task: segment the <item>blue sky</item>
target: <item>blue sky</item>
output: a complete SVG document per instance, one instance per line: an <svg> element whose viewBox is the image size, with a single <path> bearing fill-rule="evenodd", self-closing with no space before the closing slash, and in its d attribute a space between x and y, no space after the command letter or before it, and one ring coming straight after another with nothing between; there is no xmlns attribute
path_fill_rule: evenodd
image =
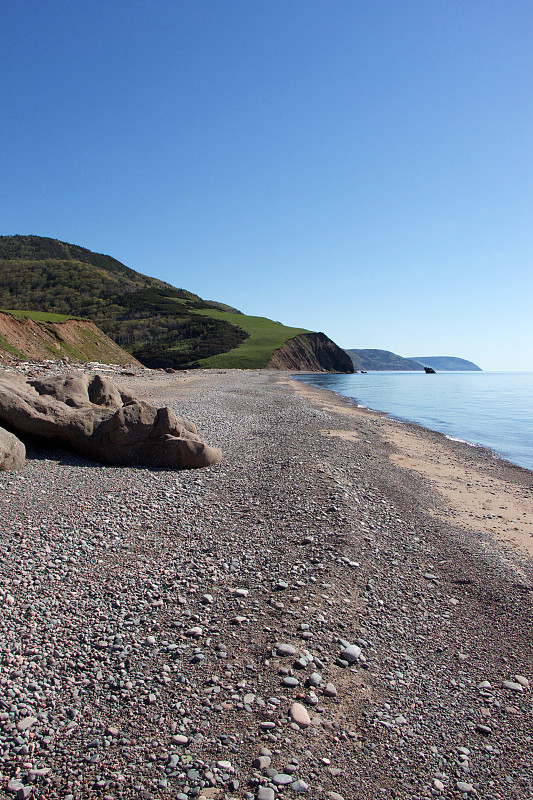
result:
<svg viewBox="0 0 533 800"><path fill-rule="evenodd" d="M2 124L0 128L0 233L51 236L109 254L135 269L253 314L327 333L341 346L386 348L403 355L455 355L474 360L486 369L533 369L533 178L533 7L528 0L108 0L7 0L0 6Z"/></svg>

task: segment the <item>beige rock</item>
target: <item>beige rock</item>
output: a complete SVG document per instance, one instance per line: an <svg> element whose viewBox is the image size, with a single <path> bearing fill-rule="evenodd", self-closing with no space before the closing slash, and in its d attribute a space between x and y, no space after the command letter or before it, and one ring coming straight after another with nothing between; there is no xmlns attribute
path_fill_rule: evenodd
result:
<svg viewBox="0 0 533 800"><path fill-rule="evenodd" d="M296 702L291 705L290 710L290 717L298 726L302 728L306 728L311 725L311 721L308 713L304 706Z"/></svg>
<svg viewBox="0 0 533 800"><path fill-rule="evenodd" d="M25 446L16 436L0 427L0 471L17 470L22 469L25 463Z"/></svg>
<svg viewBox="0 0 533 800"><path fill-rule="evenodd" d="M4 375L0 377L0 421L5 421L16 430L44 438L52 438L87 457L108 465L138 465L169 468L194 468L219 463L222 457L221 451L199 441L194 424L178 418L170 408L157 408L146 402L137 400L99 375L92 377L74 371L67 376L28 381L20 376Z"/></svg>

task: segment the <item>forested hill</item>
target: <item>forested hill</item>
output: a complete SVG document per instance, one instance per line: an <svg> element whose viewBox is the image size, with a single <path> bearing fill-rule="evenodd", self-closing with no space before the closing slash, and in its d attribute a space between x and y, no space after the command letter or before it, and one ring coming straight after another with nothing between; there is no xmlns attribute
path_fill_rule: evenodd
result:
<svg viewBox="0 0 533 800"><path fill-rule="evenodd" d="M112 339L147 366L183 368L197 366L225 366L223 355L232 351L231 366L259 367L266 366L273 350L305 329L288 327L264 318L246 317L232 307L217 301L205 301L196 295L135 271L110 256L99 254L79 246L44 237L18 236L0 236L0 309L38 311L80 316L91 319Z"/></svg>

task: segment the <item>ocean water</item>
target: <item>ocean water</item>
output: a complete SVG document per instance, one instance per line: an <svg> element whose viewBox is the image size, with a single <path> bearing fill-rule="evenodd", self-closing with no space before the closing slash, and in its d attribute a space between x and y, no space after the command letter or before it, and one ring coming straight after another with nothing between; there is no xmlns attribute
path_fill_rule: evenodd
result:
<svg viewBox="0 0 533 800"><path fill-rule="evenodd" d="M397 419L410 421L440 432L450 437L489 448L497 454L516 464L533 470L533 372L440 372L434 375L416 372L383 372L350 375L326 374L300 375L294 377L353 399L357 405L384 412Z"/></svg>

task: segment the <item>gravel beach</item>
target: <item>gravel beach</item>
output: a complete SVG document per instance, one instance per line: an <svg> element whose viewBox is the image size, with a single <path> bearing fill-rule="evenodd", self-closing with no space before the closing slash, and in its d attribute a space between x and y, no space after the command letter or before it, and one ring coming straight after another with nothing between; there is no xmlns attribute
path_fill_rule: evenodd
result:
<svg viewBox="0 0 533 800"><path fill-rule="evenodd" d="M29 446L24 471L1 473L0 790L5 797L63 800L133 798L272 800L302 796L320 800L433 797L529 800L533 797L533 473L435 433L356 408L344 399L291 380L288 374L262 371L121 374L119 369L109 377L155 405L169 405L177 414L196 423L201 439L223 449L223 463L203 470L179 471L105 467L64 451Z"/></svg>

